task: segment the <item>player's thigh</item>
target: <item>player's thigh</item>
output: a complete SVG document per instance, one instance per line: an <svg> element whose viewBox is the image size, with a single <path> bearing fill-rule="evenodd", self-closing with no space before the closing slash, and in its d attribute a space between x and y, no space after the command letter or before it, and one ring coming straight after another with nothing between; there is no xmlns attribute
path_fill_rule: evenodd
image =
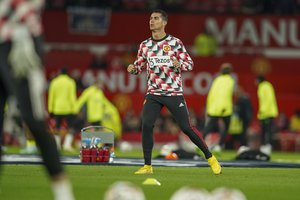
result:
<svg viewBox="0 0 300 200"><path fill-rule="evenodd" d="M180 127L189 124L189 115L187 106L185 100L183 96L175 96L173 97L166 97L164 102L166 106L171 113L173 117L176 121Z"/></svg>
<svg viewBox="0 0 300 200"><path fill-rule="evenodd" d="M157 97L149 96L147 95L144 102L142 114L142 123L145 124L149 124L151 125L155 123L155 121L159 115L163 105L155 98Z"/></svg>

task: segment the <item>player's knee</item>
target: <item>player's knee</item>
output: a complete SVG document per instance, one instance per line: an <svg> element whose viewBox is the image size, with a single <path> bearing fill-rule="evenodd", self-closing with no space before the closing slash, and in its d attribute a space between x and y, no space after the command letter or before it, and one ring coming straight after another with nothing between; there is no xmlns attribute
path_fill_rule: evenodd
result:
<svg viewBox="0 0 300 200"><path fill-rule="evenodd" d="M142 129L145 130L152 130L153 128L153 124L146 121L145 120L142 124Z"/></svg>

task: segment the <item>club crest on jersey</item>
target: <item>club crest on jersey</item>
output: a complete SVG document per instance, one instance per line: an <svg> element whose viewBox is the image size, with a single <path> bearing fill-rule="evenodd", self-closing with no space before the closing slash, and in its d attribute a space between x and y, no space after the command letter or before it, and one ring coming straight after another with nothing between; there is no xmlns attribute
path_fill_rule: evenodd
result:
<svg viewBox="0 0 300 200"><path fill-rule="evenodd" d="M166 53L171 50L171 46L169 45L163 45L163 51Z"/></svg>

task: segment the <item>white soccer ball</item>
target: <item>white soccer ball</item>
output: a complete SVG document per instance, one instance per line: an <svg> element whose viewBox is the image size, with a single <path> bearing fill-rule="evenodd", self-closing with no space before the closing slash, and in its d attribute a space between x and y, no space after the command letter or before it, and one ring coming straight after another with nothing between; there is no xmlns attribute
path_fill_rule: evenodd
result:
<svg viewBox="0 0 300 200"><path fill-rule="evenodd" d="M246 196L239 190L237 189L222 187L221 187L212 191L212 196L211 200L247 200Z"/></svg>
<svg viewBox="0 0 300 200"><path fill-rule="evenodd" d="M210 194L207 190L203 189L199 189L190 187L188 186L186 186L181 188L173 194L170 200L206 200L210 198Z"/></svg>
<svg viewBox="0 0 300 200"><path fill-rule="evenodd" d="M146 199L144 193L141 188L138 187L132 183L124 181L118 181L110 186L106 192L104 198L104 200L144 200Z"/></svg>

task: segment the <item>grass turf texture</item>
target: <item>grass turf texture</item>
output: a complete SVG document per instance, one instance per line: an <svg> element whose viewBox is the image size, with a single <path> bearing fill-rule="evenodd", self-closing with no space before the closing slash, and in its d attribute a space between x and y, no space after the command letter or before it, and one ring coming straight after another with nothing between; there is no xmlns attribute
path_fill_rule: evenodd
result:
<svg viewBox="0 0 300 200"><path fill-rule="evenodd" d="M131 167L125 166L70 166L65 166L73 184L75 193L77 200L102 199L106 190L110 184L120 180L129 181L139 186L143 189L148 200L168 200L175 191L181 187L186 185L200 188L204 188L210 191L218 187L230 187L237 188L244 192L249 200L283 200L298 200L300 193L299 187L300 183L300 169L278 168L223 168L223 174L218 176L213 175L209 167L154 167L154 175L134 175L133 172L139 168L135 166ZM47 200L53 198L50 190L50 186L42 166L38 165L4 165L2 168L2 174L0 180L0 200ZM141 185L146 178L155 178L163 185L157 186Z"/></svg>
<svg viewBox="0 0 300 200"><path fill-rule="evenodd" d="M129 181L141 187L145 193L147 200L168 200L175 191L181 187L186 185L200 188L204 188L210 191L218 187L230 187L237 188L244 192L249 200L283 200L298 200L300 195L299 184L300 186L300 169L282 168L223 168L223 174L219 176L213 175L209 167L202 167L198 168L190 167L154 167L154 175L136 175L132 174L140 167L135 166L131 167L127 166L77 166L67 165L65 167L72 182L77 200L103 199L104 193L109 185L117 181ZM0 177L0 200L42 200L53 199L47 177L43 167L39 165L3 165ZM290 162L300 162L300 157L299 153L285 152L272 152L271 161ZM116 155L119 157L137 157L142 158L142 151L138 150L130 152L121 152L116 149ZM221 160L233 160L237 152L225 150L217 157ZM162 185L160 186L151 186L141 185L146 178L156 178ZM20 148L10 148L10 146L4 154L14 154L19 152ZM61 152L64 155L78 155L78 152L72 153ZM154 149L153 156L158 155L158 151Z"/></svg>

